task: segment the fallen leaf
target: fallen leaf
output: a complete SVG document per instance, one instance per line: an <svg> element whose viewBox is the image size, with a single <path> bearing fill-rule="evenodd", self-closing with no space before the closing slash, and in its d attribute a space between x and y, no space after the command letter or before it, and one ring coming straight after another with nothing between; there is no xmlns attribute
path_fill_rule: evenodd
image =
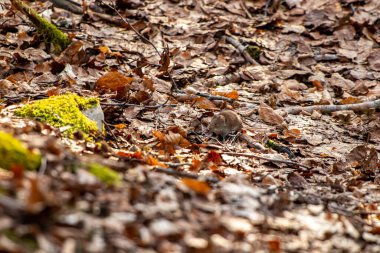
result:
<svg viewBox="0 0 380 253"><path fill-rule="evenodd" d="M239 98L239 95L237 91L235 90L233 90L229 92L215 91L211 93L214 95L216 95L226 97L231 99L236 100Z"/></svg>
<svg viewBox="0 0 380 253"><path fill-rule="evenodd" d="M261 103L259 109L259 115L262 120L267 123L273 125L280 125L285 122L284 121L283 117L276 113L272 108L267 105L263 103Z"/></svg>
<svg viewBox="0 0 380 253"><path fill-rule="evenodd" d="M206 182L200 181L195 179L185 178L180 181L190 189L194 191L199 194L206 195L210 192L211 188Z"/></svg>
<svg viewBox="0 0 380 253"><path fill-rule="evenodd" d="M198 97L197 99L196 97L195 103L194 105L199 108L204 109L212 110L216 110L217 108L214 103L209 100L206 98L202 97Z"/></svg>
<svg viewBox="0 0 380 253"><path fill-rule="evenodd" d="M127 77L125 76L121 73L117 71L112 71L107 73L101 77L96 81L96 87L95 87L97 91L105 91L109 90L114 91L118 91L125 88L126 87L134 80L132 77Z"/></svg>
<svg viewBox="0 0 380 253"><path fill-rule="evenodd" d="M168 48L165 48L161 55L161 60L160 58L159 64L161 65L159 69L159 71L163 72L167 72L170 64L170 53Z"/></svg>

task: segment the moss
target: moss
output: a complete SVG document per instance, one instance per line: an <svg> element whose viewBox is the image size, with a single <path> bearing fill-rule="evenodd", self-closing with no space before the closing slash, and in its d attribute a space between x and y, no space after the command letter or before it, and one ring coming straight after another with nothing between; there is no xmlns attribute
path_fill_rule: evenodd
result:
<svg viewBox="0 0 380 253"><path fill-rule="evenodd" d="M109 168L95 163L92 163L88 165L88 169L90 173L97 177L100 181L108 185L113 186L111 185L116 186L120 185L121 181L121 175L117 172Z"/></svg>
<svg viewBox="0 0 380 253"><path fill-rule="evenodd" d="M40 167L41 158L39 154L36 154L26 148L20 141L16 139L11 135L7 133L0 131L0 167L8 170L15 166L21 166L25 169L30 170L35 170Z"/></svg>
<svg viewBox="0 0 380 253"><path fill-rule="evenodd" d="M72 139L73 133L79 130L83 132L84 136L88 141L92 138L89 135L97 131L98 129L95 121L89 119L80 111L100 105L99 104L99 100L95 98L84 98L71 93L63 95L53 96L47 99L43 99L24 106L15 112L15 115L22 117L37 119L47 123L55 127L71 126L72 127L63 133Z"/></svg>
<svg viewBox="0 0 380 253"><path fill-rule="evenodd" d="M260 55L261 51L260 47L256 46L252 46L250 45L246 47L246 51L248 52L250 56L256 60L258 60Z"/></svg>
<svg viewBox="0 0 380 253"><path fill-rule="evenodd" d="M59 53L65 49L71 42L67 35L61 31L55 26L45 19L43 18L35 11L26 4L20 0L11 0L12 4L20 11L25 15L26 15L36 28L39 35L43 38L46 43L54 46L54 52Z"/></svg>

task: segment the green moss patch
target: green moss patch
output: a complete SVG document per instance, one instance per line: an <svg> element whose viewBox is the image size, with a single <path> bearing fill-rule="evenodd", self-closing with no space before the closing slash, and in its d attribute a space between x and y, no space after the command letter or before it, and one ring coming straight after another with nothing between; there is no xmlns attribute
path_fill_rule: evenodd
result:
<svg viewBox="0 0 380 253"><path fill-rule="evenodd" d="M107 167L94 163L88 165L88 169L90 173L97 177L100 181L108 185L112 186L116 186L120 185L121 181L121 175L117 172Z"/></svg>
<svg viewBox="0 0 380 253"><path fill-rule="evenodd" d="M20 141L16 139L11 135L7 133L0 131L0 167L8 170L15 166L21 166L25 169L30 170L35 170L39 168L41 160L40 154L36 154L26 148Z"/></svg>
<svg viewBox="0 0 380 253"><path fill-rule="evenodd" d="M88 136L98 130L96 122L86 117L81 111L90 108L94 107L99 105L99 100L95 98L84 98L74 94L64 94L66 95L53 96L47 99L43 99L24 106L15 112L15 115L22 117L32 118L41 121L45 122L55 127L71 126L72 127L63 133L72 139L73 133L79 130L82 131L86 139L92 139Z"/></svg>

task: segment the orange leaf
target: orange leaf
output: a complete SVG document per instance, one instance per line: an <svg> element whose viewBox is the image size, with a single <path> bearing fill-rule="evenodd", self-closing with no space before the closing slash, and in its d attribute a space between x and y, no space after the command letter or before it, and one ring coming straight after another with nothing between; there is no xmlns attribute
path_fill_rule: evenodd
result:
<svg viewBox="0 0 380 253"><path fill-rule="evenodd" d="M153 91L155 90L153 81L149 78L145 76L143 78L143 84L144 88L149 89L147 90Z"/></svg>
<svg viewBox="0 0 380 253"><path fill-rule="evenodd" d="M131 77L127 77L117 71L112 71L107 73L101 77L96 81L96 90L106 90L117 91L129 85L134 79Z"/></svg>
<svg viewBox="0 0 380 253"><path fill-rule="evenodd" d="M291 130L285 129L283 132L285 138L291 138L291 137L295 138L299 138L301 135L301 131L298 129L289 129Z"/></svg>
<svg viewBox="0 0 380 253"><path fill-rule="evenodd" d="M199 194L205 195L209 193L211 189L211 188L207 183L193 179L187 178L185 178L180 181L190 189Z"/></svg>
<svg viewBox="0 0 380 253"><path fill-rule="evenodd" d="M28 192L28 195L26 199L27 203L30 208L34 208L33 207L35 204L43 202L44 199L43 194L39 186L41 182L39 181L37 177L33 178L30 178L29 180L30 184L30 188Z"/></svg>
<svg viewBox="0 0 380 253"><path fill-rule="evenodd" d="M106 46L101 46L97 49L102 53L107 54L110 54L112 51Z"/></svg>
<svg viewBox="0 0 380 253"><path fill-rule="evenodd" d="M220 154L215 151L211 150L208 154L206 158L207 163L208 162L212 162L216 164L218 164L218 165L223 163L223 160Z"/></svg>
<svg viewBox="0 0 380 253"><path fill-rule="evenodd" d="M351 104L360 103L361 101L361 100L355 97L347 97L349 98L342 99L341 102L343 104Z"/></svg>
<svg viewBox="0 0 380 253"><path fill-rule="evenodd" d="M115 128L120 129L125 129L126 127L126 125L124 124L118 124L114 125Z"/></svg>
<svg viewBox="0 0 380 253"><path fill-rule="evenodd" d="M238 92L235 90L233 90L229 92L220 92L216 91L212 93L212 94L225 97L235 100L237 100L239 97Z"/></svg>
<svg viewBox="0 0 380 253"><path fill-rule="evenodd" d="M155 130L152 131L153 136L155 136L160 142L164 142L165 134L159 131Z"/></svg>
<svg viewBox="0 0 380 253"><path fill-rule="evenodd" d="M213 110L217 109L217 108L214 103L209 100L208 99L203 97L198 97L200 98L196 98L195 103L194 105L198 107L198 108L205 109L209 109Z"/></svg>
<svg viewBox="0 0 380 253"><path fill-rule="evenodd" d="M162 163L158 160L152 156L148 156L147 160L146 158L146 163L149 164L147 165L158 166L166 168L168 166L166 165L163 163Z"/></svg>
<svg viewBox="0 0 380 253"><path fill-rule="evenodd" d="M316 80L313 80L312 83L317 89L319 91L323 91L324 90L324 86L322 85L320 81Z"/></svg>
<svg viewBox="0 0 380 253"><path fill-rule="evenodd" d="M193 159L192 162L192 164L189 169L191 171L199 171L199 170L201 166L201 161L197 159Z"/></svg>
<svg viewBox="0 0 380 253"><path fill-rule="evenodd" d="M60 93L60 88L58 87L54 87L56 88L49 89L47 92L47 94L49 97L59 95Z"/></svg>
<svg viewBox="0 0 380 253"><path fill-rule="evenodd" d="M135 153L131 153L121 150L120 150L116 152L116 155L122 157L130 158L141 159L143 158L142 153L139 151L133 152Z"/></svg>

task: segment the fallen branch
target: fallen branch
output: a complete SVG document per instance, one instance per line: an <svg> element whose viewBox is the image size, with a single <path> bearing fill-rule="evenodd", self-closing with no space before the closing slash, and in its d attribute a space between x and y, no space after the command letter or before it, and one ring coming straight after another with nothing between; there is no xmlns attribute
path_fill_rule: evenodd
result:
<svg viewBox="0 0 380 253"><path fill-rule="evenodd" d="M55 7L60 8L66 10L75 14L83 14L83 10L81 5L77 3L72 1L73 0L49 0L53 5Z"/></svg>
<svg viewBox="0 0 380 253"><path fill-rule="evenodd" d="M229 97L217 96L206 93L203 93L197 92L195 95L199 96L204 97L210 100L221 100L226 101L231 103L235 100L234 99L228 98Z"/></svg>
<svg viewBox="0 0 380 253"><path fill-rule="evenodd" d="M245 46L244 46L239 42L233 38L225 35L224 37L228 43L232 44L243 56L248 63L255 65L260 65L259 63L255 61L247 51Z"/></svg>
<svg viewBox="0 0 380 253"><path fill-rule="evenodd" d="M173 169L162 168L158 167L159 168L154 168L154 171L157 172L163 173L174 176L179 177L185 178L189 178L199 180L203 179L205 181L209 183L218 183L220 180L214 177L204 177L197 174L182 171L178 171Z"/></svg>
<svg viewBox="0 0 380 253"><path fill-rule="evenodd" d="M290 161L286 160L270 158L264 157L250 153L244 153L226 152L221 152L221 154L224 154L234 156L252 157L268 161L275 163L282 163L286 164L291 165L309 170L310 168L297 162Z"/></svg>
<svg viewBox="0 0 380 253"><path fill-rule="evenodd" d="M349 110L356 111L362 111L379 108L380 106L380 99L376 99L378 100L369 101L361 103L354 104L340 105L318 105L302 107L303 106L297 106L278 109L275 111L283 111L288 113L289 114L298 114L302 112L302 111L306 112L311 113L315 110L317 110L321 112L322 113L329 113L337 111Z"/></svg>
<svg viewBox="0 0 380 253"><path fill-rule="evenodd" d="M40 16L37 12L30 7L21 0L11 0L12 5L18 10L24 14L33 24L36 28L38 33L43 39L45 43L53 45L55 53L59 53L65 49L71 42L68 36L48 21Z"/></svg>

